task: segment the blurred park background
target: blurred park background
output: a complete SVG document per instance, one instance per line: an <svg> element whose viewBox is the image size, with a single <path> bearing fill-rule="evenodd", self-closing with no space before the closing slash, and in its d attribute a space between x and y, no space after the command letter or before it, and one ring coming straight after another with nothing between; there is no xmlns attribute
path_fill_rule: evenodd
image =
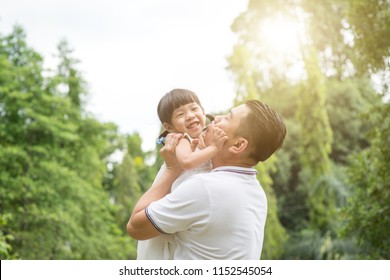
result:
<svg viewBox="0 0 390 280"><path fill-rule="evenodd" d="M235 93L231 106L253 98L262 100L278 110L285 117L288 133L283 149L266 162L258 165L259 179L267 194L269 206L262 259L390 259L390 0L384 0L282 0L248 0L246 10L238 12L230 27L236 38L227 61L226 71L231 75ZM16 25L10 33L0 34L0 259L134 259L136 255L136 241L127 236L125 226L135 202L149 187L162 162L157 149L143 150L140 133L121 133L116 123L101 121L87 109L88 84L80 68L79 60L66 40L60 40L57 47L57 65L50 69L44 68L44 57L28 44L28 35L22 26Z"/></svg>

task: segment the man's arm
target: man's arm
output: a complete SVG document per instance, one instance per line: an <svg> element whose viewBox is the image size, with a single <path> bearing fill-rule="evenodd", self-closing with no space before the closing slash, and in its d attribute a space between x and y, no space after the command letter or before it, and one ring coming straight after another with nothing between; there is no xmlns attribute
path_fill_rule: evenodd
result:
<svg viewBox="0 0 390 280"><path fill-rule="evenodd" d="M130 236L138 240L145 240L156 236L162 234L152 223L147 216L145 210L151 203L160 199L170 192L171 186L181 172L181 169L177 163L174 152L178 142L182 136L182 134L171 134L167 136L165 145L160 151L161 156L163 157L167 167L161 176L145 194L140 198L135 206L132 214L127 225L127 231Z"/></svg>

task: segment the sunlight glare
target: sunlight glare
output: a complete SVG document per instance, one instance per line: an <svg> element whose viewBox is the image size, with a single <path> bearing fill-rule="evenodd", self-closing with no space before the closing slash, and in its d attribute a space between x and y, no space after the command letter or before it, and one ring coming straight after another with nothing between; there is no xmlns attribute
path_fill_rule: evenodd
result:
<svg viewBox="0 0 390 280"><path fill-rule="evenodd" d="M259 65L264 69L273 69L273 71L278 71L290 81L295 82L301 80L305 73L305 71L302 54L304 50L303 49L308 42L305 36L306 32L304 26L303 21L298 22L289 17L280 14L275 16L262 20L257 33L256 40L254 48L258 50L259 56Z"/></svg>
<svg viewBox="0 0 390 280"><path fill-rule="evenodd" d="M277 16L279 17L269 18L262 22L260 33L260 37L264 44L270 51L275 52L282 54L299 54L300 50L299 35L300 30L298 24L281 16Z"/></svg>

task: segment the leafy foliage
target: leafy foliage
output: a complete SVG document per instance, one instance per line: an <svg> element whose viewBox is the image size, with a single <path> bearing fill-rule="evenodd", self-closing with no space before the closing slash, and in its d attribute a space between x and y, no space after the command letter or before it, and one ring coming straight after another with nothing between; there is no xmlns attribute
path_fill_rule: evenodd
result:
<svg viewBox="0 0 390 280"><path fill-rule="evenodd" d="M348 20L355 35L354 38L354 49L356 53L354 60L356 67L360 74L363 74L369 72L376 72L379 70L385 69L388 71L390 67L388 57L390 57L390 37L388 36L390 23L390 2L386 0L374 0L370 1L358 0L348 0L349 10Z"/></svg>
<svg viewBox="0 0 390 280"><path fill-rule="evenodd" d="M13 250L23 259L96 259L127 258L131 256L131 245L116 225L114 217L114 207L110 204L108 193L103 190L102 182L106 168L106 158L112 148L111 137L116 133L116 126L109 124L102 124L84 112L81 100L86 95L85 84L76 67L76 61L70 57L71 52L65 42L61 42L59 46L60 67L52 77L43 77L42 58L26 44L24 31L19 27L15 27L13 33L0 39L0 121L1 125L0 162L0 207L3 214L12 217L4 231Z"/></svg>
<svg viewBox="0 0 390 280"><path fill-rule="evenodd" d="M299 105L297 113L300 126L300 160L302 164L301 178L302 186L307 191L307 200L309 212L310 222L315 228L326 229L330 216L334 215L333 211L335 207L335 199L333 193L321 182L323 177L328 175L331 171L331 164L329 155L331 151L331 146L333 138L332 131L330 127L328 115L325 105L324 84L324 78L318 67L318 63L316 59L316 53L312 49L305 61L306 70L308 78L300 92Z"/></svg>
<svg viewBox="0 0 390 280"><path fill-rule="evenodd" d="M381 161L375 160L374 143L380 142L382 157L389 152L381 148L389 146L380 137L385 129L373 129L377 133L366 134L371 128L389 124L384 116L389 113L382 107L387 106L369 81L370 74L376 76L384 93L388 93L389 54L390 48L389 35L389 1L359 1L345 0L323 1L278 1L250 0L247 9L236 18L231 27L238 39L228 60L230 70L237 85L237 103L249 98L261 99L281 112L287 127L287 138L275 164L276 171L271 174L277 199L278 215L289 236L282 258L293 259L337 259L379 256L386 259L378 244L390 238L377 234L387 226L386 221L368 223L376 211L385 211L386 183L374 175L365 177L366 186L360 187L364 169L375 174L381 170L381 175L388 174L385 159ZM277 29L281 34L272 34L271 38L265 37L264 28L269 22L278 23L277 18L296 26L297 49L292 43L285 46L274 44L270 49L268 40L288 36L283 30ZM380 197L371 197L365 193L372 184L379 186L376 193ZM362 204L364 194L377 202ZM349 225L343 238L339 235L348 219ZM290 73L297 68L301 74L294 76ZM371 213L366 211L373 204L377 206ZM350 203L346 206L347 197L352 197ZM365 114L371 109L370 118ZM356 234L351 233L360 227ZM346 176L348 169L351 174Z"/></svg>
<svg viewBox="0 0 390 280"><path fill-rule="evenodd" d="M237 86L235 104L254 98L263 100L281 113L285 120L288 132L284 147L266 163L258 165L259 179L267 195L269 205L262 259L389 259L390 245L389 141L390 113L388 100L389 88L390 36L390 2L382 0L280 1L250 0L246 11L240 14L231 26L238 39L228 60L228 67ZM24 30L16 26L11 34L4 36L0 34L0 259L135 259L135 241L127 237L125 225L136 200L149 187L163 160L154 152L144 152L141 147L142 140L138 134L120 135L115 124L100 122L85 110L87 84L77 66L79 61L72 57L72 51L66 41L59 42L57 55L58 65L56 69L43 69L43 58L27 45ZM297 52L282 53L269 46L259 32L270 19L281 17L304 28L297 31L299 42ZM374 76L380 79L380 87L373 87L369 79ZM113 159L112 153L121 153L121 161ZM290 75L297 69L301 71L299 75Z"/></svg>
<svg viewBox="0 0 390 280"><path fill-rule="evenodd" d="M10 215L1 215L0 213L0 258L3 259L11 259L14 257L12 251L12 247L9 243L13 240L13 236L9 234L6 234L7 228L7 221L10 220Z"/></svg>
<svg viewBox="0 0 390 280"><path fill-rule="evenodd" d="M352 164L349 170L349 180L351 185L355 186L354 193L345 209L348 221L346 231L349 235L356 236L360 245L368 249L363 253L361 257L377 259L390 259L390 187L389 183L390 177L390 149L388 144L390 139L390 104L388 103L374 108L368 117L377 125L371 131L371 146L367 149L355 155L352 160Z"/></svg>
<svg viewBox="0 0 390 280"><path fill-rule="evenodd" d="M273 171L275 171L275 161L278 159L274 156L273 156L265 162L259 163L256 167L259 173L258 173L257 177L267 196L268 208L267 218L266 225L264 233L264 243L262 252L261 259L274 259L280 257L284 252L284 246L288 240L288 236L284 228L281 224L278 217L277 208L277 201L273 189L271 188L272 184L272 179L269 174Z"/></svg>

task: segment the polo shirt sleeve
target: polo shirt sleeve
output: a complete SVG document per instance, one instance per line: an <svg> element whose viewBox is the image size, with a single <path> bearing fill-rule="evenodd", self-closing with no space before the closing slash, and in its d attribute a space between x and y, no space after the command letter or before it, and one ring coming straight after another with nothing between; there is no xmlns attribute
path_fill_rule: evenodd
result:
<svg viewBox="0 0 390 280"><path fill-rule="evenodd" d="M163 233L168 233L168 234L186 230L190 228L194 230L202 230L207 224L210 218L210 198L207 189L201 179L200 175L195 175L182 183L177 189L163 198L150 204L145 210L148 218L157 229Z"/></svg>

